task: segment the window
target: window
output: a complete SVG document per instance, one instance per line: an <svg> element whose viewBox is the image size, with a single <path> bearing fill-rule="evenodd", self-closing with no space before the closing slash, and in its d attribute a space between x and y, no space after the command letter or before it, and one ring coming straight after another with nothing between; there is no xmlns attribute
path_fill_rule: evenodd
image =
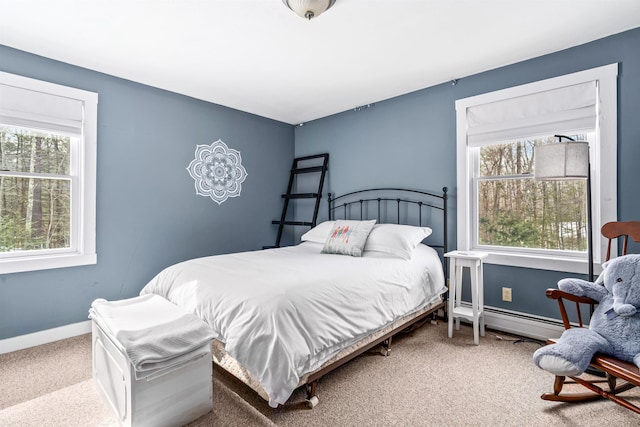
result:
<svg viewBox="0 0 640 427"><path fill-rule="evenodd" d="M6 73L0 73L0 272L7 273L91 264L96 264L95 237L95 193L97 94Z"/></svg>
<svg viewBox="0 0 640 427"><path fill-rule="evenodd" d="M543 137L524 138L513 142L482 146L479 151L479 171L477 179L477 203L472 206L476 209L474 216L478 218L477 247L486 250L505 248L512 250L518 248L522 251L544 249L570 252L587 252L586 180L577 180L537 182L533 178L534 162L534 149L539 145L556 142L553 134ZM567 135L576 140L593 140L594 132L586 134Z"/></svg>
<svg viewBox="0 0 640 427"><path fill-rule="evenodd" d="M464 250L476 249L489 253L488 263L580 273L587 272L587 241L586 182L579 180L537 182L533 179L535 146L555 142L557 133L589 142L592 182L594 257L595 265L599 264L605 242L597 238L601 224L616 219L617 87L617 64L598 68L456 101L457 118L458 248Z"/></svg>

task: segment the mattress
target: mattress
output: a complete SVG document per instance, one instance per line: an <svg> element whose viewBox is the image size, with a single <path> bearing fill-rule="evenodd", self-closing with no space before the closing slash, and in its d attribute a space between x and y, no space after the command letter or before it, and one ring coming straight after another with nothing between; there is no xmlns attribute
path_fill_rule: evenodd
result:
<svg viewBox="0 0 640 427"><path fill-rule="evenodd" d="M404 317L440 300L446 290L441 261L435 250L420 244L409 261L377 253L367 253L362 257L322 254L320 244L304 242L297 246L200 258L179 263L162 271L144 287L140 294L154 293L197 315L210 325L225 351L259 382L272 406L284 403L305 375L316 370L343 350L359 342Z"/></svg>

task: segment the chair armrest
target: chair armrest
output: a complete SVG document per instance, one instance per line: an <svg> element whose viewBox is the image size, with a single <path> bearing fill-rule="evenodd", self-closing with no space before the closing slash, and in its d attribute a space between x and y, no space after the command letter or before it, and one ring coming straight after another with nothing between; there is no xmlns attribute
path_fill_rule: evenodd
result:
<svg viewBox="0 0 640 427"><path fill-rule="evenodd" d="M546 296L551 299L556 299L554 300L563 299L578 303L588 304L592 305L597 304L599 302L589 297L577 296L558 289L546 289Z"/></svg>
<svg viewBox="0 0 640 427"><path fill-rule="evenodd" d="M577 315L579 327L584 327L580 308L580 304L586 304L590 306L590 311L593 312L593 306L599 302L591 298L581 296L577 296L558 289L547 289L546 294L547 298L557 300L565 330L571 328L570 319L564 304L565 300L575 303L575 314Z"/></svg>

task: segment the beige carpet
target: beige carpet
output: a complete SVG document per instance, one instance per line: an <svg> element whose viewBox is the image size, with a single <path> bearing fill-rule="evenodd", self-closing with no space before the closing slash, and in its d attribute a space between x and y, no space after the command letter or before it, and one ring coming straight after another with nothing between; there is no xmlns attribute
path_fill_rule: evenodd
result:
<svg viewBox="0 0 640 427"><path fill-rule="evenodd" d="M394 340L391 356L385 357L373 352L360 357L323 378L318 388L320 403L314 410L305 409L303 390L296 391L288 403L274 411L252 391L227 374L214 370L214 411L192 422L189 426L300 426L305 425L328 426L520 426L597 426L640 426L640 417L607 400L581 404L567 404L542 401L538 396L551 388L554 377L534 367L530 356L540 344L533 342L513 342L514 338L505 336L502 341L489 331L478 346L474 346L470 327L463 326L451 339L447 338L446 322L435 325L428 324ZM90 336L86 335L0 356L0 426L116 426L117 422L98 394L91 379ZM636 404L640 404L640 391L626 392Z"/></svg>

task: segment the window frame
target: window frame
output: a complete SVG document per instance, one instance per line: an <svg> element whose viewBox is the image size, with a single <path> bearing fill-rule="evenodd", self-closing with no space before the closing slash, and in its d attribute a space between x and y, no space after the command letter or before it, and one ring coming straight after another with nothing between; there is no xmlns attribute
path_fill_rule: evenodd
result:
<svg viewBox="0 0 640 427"><path fill-rule="evenodd" d="M6 85L50 95L72 99L82 103L82 116L81 134L77 145L76 156L72 156L70 165L71 187L71 230L72 241L69 249L59 249L28 251L18 256L13 255L0 258L0 274L43 270L57 268L97 264L96 241L96 175L97 153L97 114L98 94L96 93L4 72L0 72L0 84ZM56 132L54 122L51 131Z"/></svg>
<svg viewBox="0 0 640 427"><path fill-rule="evenodd" d="M492 92L462 99L456 100L457 162L457 244L458 250L480 250L489 254L484 263L586 274L588 262L587 254L568 254L544 249L523 251L516 248L479 248L474 243L473 234L477 228L478 219L473 217L477 203L476 181L479 165L479 147L468 147L468 135L467 110L478 105L501 101L596 80L598 89L595 143L590 145L593 251L595 273L601 272L602 255L606 250L606 240L601 237L600 228L603 223L617 220L617 86L618 64L614 63L596 68Z"/></svg>

